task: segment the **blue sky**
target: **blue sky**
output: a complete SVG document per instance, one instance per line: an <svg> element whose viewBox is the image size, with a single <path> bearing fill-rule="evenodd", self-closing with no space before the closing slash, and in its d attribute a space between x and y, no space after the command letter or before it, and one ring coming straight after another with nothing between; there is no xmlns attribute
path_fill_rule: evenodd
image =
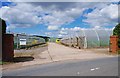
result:
<svg viewBox="0 0 120 78"><path fill-rule="evenodd" d="M61 2L30 2L15 2L17 3L11 2L3 2L2 5L2 7L0 7L1 18L7 21L7 32L9 31L13 33L24 33L28 34L45 35L50 36L61 37L68 30L72 30L87 29L91 28L102 29L102 28L107 29L109 28L110 29L114 28L115 26L118 22L118 5L117 3L105 2L100 3L100 2ZM67 30L63 32L66 28Z"/></svg>

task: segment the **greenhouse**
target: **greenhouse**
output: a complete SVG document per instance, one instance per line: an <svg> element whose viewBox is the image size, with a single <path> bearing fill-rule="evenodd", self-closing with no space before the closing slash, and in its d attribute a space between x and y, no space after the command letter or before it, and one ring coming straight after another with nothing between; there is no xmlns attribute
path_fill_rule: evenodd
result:
<svg viewBox="0 0 120 78"><path fill-rule="evenodd" d="M61 39L61 43L65 44L66 45L75 47L84 48L90 48L105 47L109 47L109 43L110 37L112 34L112 29L80 29L82 30L72 31L68 31L68 34Z"/></svg>

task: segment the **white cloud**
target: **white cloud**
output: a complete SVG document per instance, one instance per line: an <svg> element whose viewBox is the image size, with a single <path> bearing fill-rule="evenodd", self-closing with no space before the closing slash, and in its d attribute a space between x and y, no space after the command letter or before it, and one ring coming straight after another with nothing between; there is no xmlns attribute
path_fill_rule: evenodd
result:
<svg viewBox="0 0 120 78"><path fill-rule="evenodd" d="M75 36L76 35L77 36L80 30L84 29L79 27L78 27L75 27L71 28L61 28L60 33L59 31L59 35L62 35L58 37L64 37Z"/></svg>
<svg viewBox="0 0 120 78"><path fill-rule="evenodd" d="M100 29L102 27L98 26L93 27L96 29Z"/></svg>
<svg viewBox="0 0 120 78"><path fill-rule="evenodd" d="M9 27L8 25L6 29L9 30L17 28L13 25L10 25Z"/></svg>
<svg viewBox="0 0 120 78"><path fill-rule="evenodd" d="M107 17L111 19L117 19L118 17L118 5L116 4L112 4L106 7L101 10L101 14L106 16Z"/></svg>
<svg viewBox="0 0 120 78"><path fill-rule="evenodd" d="M1 16L3 15L11 8L7 6L3 6L5 7L1 7L0 10L0 18L4 18Z"/></svg>
<svg viewBox="0 0 120 78"><path fill-rule="evenodd" d="M86 15L87 19L83 20L83 21L88 23L92 25L90 26L94 26L92 27L96 26L100 26L104 27L105 26L110 26L108 25L112 26L111 25L115 26L118 21L118 5L116 4L111 4L104 7L100 8L97 8L90 13L89 13Z"/></svg>
<svg viewBox="0 0 120 78"><path fill-rule="evenodd" d="M118 2L120 0L2 0L2 2L8 1L19 2Z"/></svg>
<svg viewBox="0 0 120 78"><path fill-rule="evenodd" d="M67 34L67 32L61 29L60 34L65 35Z"/></svg>
<svg viewBox="0 0 120 78"><path fill-rule="evenodd" d="M48 30L58 30L59 28L59 26L50 26L52 25L48 26Z"/></svg>
<svg viewBox="0 0 120 78"><path fill-rule="evenodd" d="M75 18L76 17L80 16L85 9L83 8L71 8L71 9L66 11L65 13L67 16Z"/></svg>
<svg viewBox="0 0 120 78"><path fill-rule="evenodd" d="M64 35L60 34L59 33L58 37L62 37Z"/></svg>
<svg viewBox="0 0 120 78"><path fill-rule="evenodd" d="M1 15L3 15L3 18L9 22L11 24L17 27L29 27L34 26L38 24L44 24L48 26L48 29L53 30L57 30L60 26L64 24L68 24L74 21L75 19L76 18L81 15L84 9L77 8L76 3L61 3L58 5L57 5L58 3L56 3L52 2L54 3L15 3L17 4L16 6L8 7L2 7L3 11ZM75 7L72 6L75 5ZM72 9L70 8L73 7ZM8 10L5 10L6 9Z"/></svg>
<svg viewBox="0 0 120 78"><path fill-rule="evenodd" d="M44 21L43 22L48 25L55 26L60 26L66 24L68 24L74 21L76 19L74 18L78 18L76 17L81 15L83 10L81 10L77 8L78 9L74 9L70 10L72 9L63 11L57 10L59 11L53 10L50 15L44 16L43 19ZM76 12L75 13L75 11L76 11Z"/></svg>
<svg viewBox="0 0 120 78"><path fill-rule="evenodd" d="M1 0L1 2L11 2L11 0Z"/></svg>
<svg viewBox="0 0 120 78"><path fill-rule="evenodd" d="M45 35L49 36L53 33L50 32L45 32Z"/></svg>
<svg viewBox="0 0 120 78"><path fill-rule="evenodd" d="M17 6L9 7L6 6L1 8L2 12L2 18L4 19L12 25L9 26L14 25L16 27L29 27L34 26L40 23L41 18L39 18L33 14L31 8L32 10L32 5L31 7L28 3L28 5L23 3L24 4L20 3L22 4L18 4Z"/></svg>
<svg viewBox="0 0 120 78"><path fill-rule="evenodd" d="M77 27L73 27L75 28L61 28L60 33L59 34L63 36L61 37L68 36L73 36L77 35L77 31L78 32L84 28Z"/></svg>
<svg viewBox="0 0 120 78"><path fill-rule="evenodd" d="M70 29L73 31L77 31L81 29L80 27L75 27Z"/></svg>
<svg viewBox="0 0 120 78"><path fill-rule="evenodd" d="M75 19L82 15L85 10L92 7L93 11L85 15L88 18L82 21L89 23L87 24L89 24L94 28L98 29L101 28L101 25L104 29L104 26L111 25L117 24L116 23L116 21L118 17L118 6L117 4L103 3L84 3L85 2L81 3L62 3L58 2L47 3L43 2L24 3L20 3L18 2L16 6L12 6L8 7L9 6L5 6L1 8L0 7L0 12L3 18L8 21L11 25L7 28L10 29L18 27L29 27L34 26L38 24L43 24L47 26L48 30L59 30L59 32L56 33L59 33L61 35L67 34L68 29L69 30L72 31L76 31L84 28L77 27L71 28L63 28L60 30L59 27L60 29L62 25L68 24L74 21L75 21Z"/></svg>

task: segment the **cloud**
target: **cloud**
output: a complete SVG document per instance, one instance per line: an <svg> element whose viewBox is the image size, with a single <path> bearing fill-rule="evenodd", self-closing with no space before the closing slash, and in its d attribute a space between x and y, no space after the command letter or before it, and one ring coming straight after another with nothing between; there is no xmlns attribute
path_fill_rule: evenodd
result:
<svg viewBox="0 0 120 78"><path fill-rule="evenodd" d="M11 0L1 0L1 2L11 2Z"/></svg>
<svg viewBox="0 0 120 78"><path fill-rule="evenodd" d="M93 4L87 3L80 3L72 2L74 3L68 2L64 2L66 3L60 2L62 3L58 2L51 2L53 3L45 2L37 2L39 3L35 2L29 3L25 2L27 3L15 3L18 5L11 7L10 6L8 10L7 8L7 12L2 13L4 18L12 24L21 27L19 26L24 27L29 27L33 26L37 24L43 24L47 25L51 30L51 27L52 25L54 29L55 26L59 26L59 27L65 24L68 24L74 21L75 21L75 19L82 15L84 10L90 8L92 8L97 7L98 9L98 6L95 6L99 4L99 9L101 7L107 6L105 5L107 4L95 3L91 3ZM87 17L91 17L92 16L92 12L90 16L90 14L87 15ZM86 22L90 21L89 19L87 20L84 21Z"/></svg>
<svg viewBox="0 0 120 78"><path fill-rule="evenodd" d="M49 36L53 33L50 32L45 32L45 35Z"/></svg>
<svg viewBox="0 0 120 78"><path fill-rule="evenodd" d="M60 34L59 33L58 37L62 37L64 35Z"/></svg>
<svg viewBox="0 0 120 78"><path fill-rule="evenodd" d="M77 31L81 29L80 27L75 27L70 29L73 31Z"/></svg>
<svg viewBox="0 0 120 78"><path fill-rule="evenodd" d="M20 2L118 2L120 0L1 0L1 1L5 2L3 1L7 1Z"/></svg>
<svg viewBox="0 0 120 78"><path fill-rule="evenodd" d="M6 10L1 14L5 20L6 20L11 24L17 27L29 27L34 26L38 24L43 24L49 27L48 28L48 29L53 30L58 30L56 29L63 25L68 24L74 21L77 17L81 15L84 10L82 7L81 9L77 7L76 3L72 3L74 4L67 2L69 3L43 3L45 2L41 3L42 2L38 3L34 2L35 3L16 3L16 6L8 7L6 8L8 10ZM6 7L2 7L2 9L6 9L5 8Z"/></svg>
<svg viewBox="0 0 120 78"><path fill-rule="evenodd" d="M84 20L82 21L85 22L89 24L94 27L95 26L103 26L101 27L107 26L111 26L111 25L115 26L118 21L118 5L116 4L111 4L104 7L100 8L98 8L94 9L91 13L89 13L86 15L84 15L88 18Z"/></svg>
<svg viewBox="0 0 120 78"><path fill-rule="evenodd" d="M98 26L94 26L95 29L100 29L102 27Z"/></svg>
<svg viewBox="0 0 120 78"><path fill-rule="evenodd" d="M34 12L33 14L31 9L33 8L32 7L32 6L28 4L23 4L25 3L21 4L23 3L19 4L17 4L17 6L10 7L6 6L5 6L1 8L2 14L2 18L4 19L12 25L9 26L13 25L15 29L17 27L22 27L26 28L29 27L34 26L40 23L41 18L38 18L35 14L34 16ZM32 8L30 9L28 8ZM10 26L9 28L11 28Z"/></svg>
<svg viewBox="0 0 120 78"><path fill-rule="evenodd" d="M6 29L8 30L17 28L15 26L15 25L10 24L12 25L8 26L7 27Z"/></svg>
<svg viewBox="0 0 120 78"><path fill-rule="evenodd" d="M61 29L58 36L60 37L70 36L74 36L77 35L78 32L84 28L77 27L73 27L75 28L61 28ZM59 35L60 35L61 36L59 36Z"/></svg>
<svg viewBox="0 0 120 78"><path fill-rule="evenodd" d="M6 6L2 7L0 9L0 18L4 18L2 17L6 12L6 11L10 9L10 7Z"/></svg>
<svg viewBox="0 0 120 78"><path fill-rule="evenodd" d="M0 16L6 20L6 21L10 23L10 27L9 25L8 29L12 29L18 27L23 27L25 28L33 26L40 24L44 24L47 28L49 30L57 30L59 31L55 33L58 34L63 35L68 33L66 31L75 31L79 30L84 28L77 27L77 26L73 28L62 28L63 24L64 25L71 23L76 20L76 19L84 14L85 15L83 16L87 18L82 20L84 21L83 22L87 23L93 27L91 28L95 28L98 29L102 27L114 25L117 23L118 15L118 5L116 4L107 3L91 2L80 2L82 3L76 2L41 2L16 2L16 6L5 6L1 8L0 7L0 12L2 16ZM83 14L85 13L83 12L89 9L90 8L94 11ZM60 30L61 27L62 29Z"/></svg>
<svg viewBox="0 0 120 78"><path fill-rule="evenodd" d="M104 7L106 8L101 9L101 14L104 15L112 20L115 20L116 21L118 17L118 5L116 4L111 4L111 5Z"/></svg>
<svg viewBox="0 0 120 78"><path fill-rule="evenodd" d="M52 25L48 26L48 30L58 30L60 28L57 26L50 26Z"/></svg>
<svg viewBox="0 0 120 78"><path fill-rule="evenodd" d="M66 35L67 33L67 32L63 30L62 29L59 33L63 35Z"/></svg>

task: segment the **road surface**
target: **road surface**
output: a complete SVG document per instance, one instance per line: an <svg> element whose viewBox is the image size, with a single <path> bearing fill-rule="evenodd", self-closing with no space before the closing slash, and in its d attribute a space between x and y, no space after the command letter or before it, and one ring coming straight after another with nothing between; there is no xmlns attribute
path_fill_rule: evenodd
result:
<svg viewBox="0 0 120 78"><path fill-rule="evenodd" d="M72 60L59 62L49 63L50 64L36 65L27 67L19 68L21 69L5 70L3 72L3 76L118 76L118 58L116 57L111 57L107 58L103 58L91 60L86 60L88 61L82 60L84 61L78 60Z"/></svg>

